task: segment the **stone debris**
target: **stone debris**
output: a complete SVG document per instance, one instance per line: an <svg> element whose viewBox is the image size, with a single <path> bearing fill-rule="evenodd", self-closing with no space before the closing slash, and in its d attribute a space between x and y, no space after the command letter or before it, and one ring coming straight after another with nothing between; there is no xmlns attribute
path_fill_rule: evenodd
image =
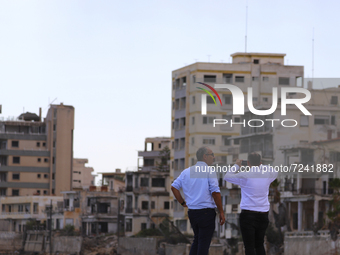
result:
<svg viewBox="0 0 340 255"><path fill-rule="evenodd" d="M108 236L102 235L101 236L91 237L84 237L82 247L82 254L87 255L116 255L117 253L117 236L113 235Z"/></svg>

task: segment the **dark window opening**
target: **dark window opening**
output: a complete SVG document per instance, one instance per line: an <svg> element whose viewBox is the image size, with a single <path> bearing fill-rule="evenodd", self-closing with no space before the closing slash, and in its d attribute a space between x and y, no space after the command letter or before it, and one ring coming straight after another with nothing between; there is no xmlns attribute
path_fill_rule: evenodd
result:
<svg viewBox="0 0 340 255"><path fill-rule="evenodd" d="M338 103L338 97L336 96L332 96L331 99L331 104L333 105L337 105Z"/></svg>
<svg viewBox="0 0 340 255"><path fill-rule="evenodd" d="M38 158L37 161L40 162L41 162L41 158Z"/></svg>
<svg viewBox="0 0 340 255"><path fill-rule="evenodd" d="M243 77L245 76L235 76L235 82L244 83L245 78Z"/></svg>
<svg viewBox="0 0 340 255"><path fill-rule="evenodd" d="M216 75L204 75L204 82L215 83L216 81Z"/></svg>
<svg viewBox="0 0 340 255"><path fill-rule="evenodd" d="M259 64L259 59L254 59L253 62L255 64Z"/></svg>
<svg viewBox="0 0 340 255"><path fill-rule="evenodd" d="M19 146L19 141L12 141L12 147L18 148Z"/></svg>
<svg viewBox="0 0 340 255"><path fill-rule="evenodd" d="M19 180L20 178L20 174L13 174L12 177L13 180Z"/></svg>
<svg viewBox="0 0 340 255"><path fill-rule="evenodd" d="M12 196L19 196L19 190L17 189L13 189L12 192Z"/></svg>
<svg viewBox="0 0 340 255"><path fill-rule="evenodd" d="M143 178L142 176L141 181L141 182L140 186L143 187L148 187L149 185L149 178Z"/></svg>
<svg viewBox="0 0 340 255"><path fill-rule="evenodd" d="M163 178L152 178L152 187L165 187L165 179Z"/></svg>
<svg viewBox="0 0 340 255"><path fill-rule="evenodd" d="M289 79L291 78L287 77L279 77L279 85L289 85Z"/></svg>
<svg viewBox="0 0 340 255"><path fill-rule="evenodd" d="M170 204L169 201L165 201L164 204L164 209L169 209L170 205L169 207Z"/></svg>
<svg viewBox="0 0 340 255"><path fill-rule="evenodd" d="M149 202L147 201L142 201L142 210L147 210L149 206Z"/></svg>
<svg viewBox="0 0 340 255"><path fill-rule="evenodd" d="M144 166L154 166L154 159L144 159Z"/></svg>
<svg viewBox="0 0 340 255"><path fill-rule="evenodd" d="M40 142L37 142L36 145L38 147L40 147Z"/></svg>

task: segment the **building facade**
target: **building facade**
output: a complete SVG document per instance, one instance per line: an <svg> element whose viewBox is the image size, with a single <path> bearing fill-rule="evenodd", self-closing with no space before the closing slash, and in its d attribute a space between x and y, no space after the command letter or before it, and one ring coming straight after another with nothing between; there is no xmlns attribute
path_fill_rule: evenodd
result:
<svg viewBox="0 0 340 255"><path fill-rule="evenodd" d="M95 170L91 167L84 166L87 162L88 164L88 159L73 158L73 175L72 182L73 190L77 190L88 189L91 185L95 185L94 182L95 177L96 176L91 173Z"/></svg>
<svg viewBox="0 0 340 255"><path fill-rule="evenodd" d="M30 113L21 114L17 119L4 120L0 121L0 196L7 196L55 195L60 195L60 192L72 189L73 138L74 122L74 107L61 104L59 105L51 105L45 118L42 122L41 113L38 115Z"/></svg>

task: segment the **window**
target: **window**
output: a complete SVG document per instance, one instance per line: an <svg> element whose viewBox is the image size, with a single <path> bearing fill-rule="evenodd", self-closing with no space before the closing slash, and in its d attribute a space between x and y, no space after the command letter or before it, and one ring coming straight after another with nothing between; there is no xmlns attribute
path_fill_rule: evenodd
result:
<svg viewBox="0 0 340 255"><path fill-rule="evenodd" d="M252 77L252 81L258 81L259 79L259 77Z"/></svg>
<svg viewBox="0 0 340 255"><path fill-rule="evenodd" d="M38 147L40 147L40 142L37 142L36 145Z"/></svg>
<svg viewBox="0 0 340 255"><path fill-rule="evenodd" d="M44 190L43 193L45 195L47 195L47 190Z"/></svg>
<svg viewBox="0 0 340 255"><path fill-rule="evenodd" d="M37 194L41 195L40 194L40 190L37 190Z"/></svg>
<svg viewBox="0 0 340 255"><path fill-rule="evenodd" d="M52 174L52 180L56 179L55 178L55 174L53 172Z"/></svg>
<svg viewBox="0 0 340 255"><path fill-rule="evenodd" d="M226 73L228 74L223 74L223 82L227 84L229 84L233 83L232 76L232 74Z"/></svg>
<svg viewBox="0 0 340 255"><path fill-rule="evenodd" d="M232 95L225 95L223 96L224 104L228 104L228 105L232 104Z"/></svg>
<svg viewBox="0 0 340 255"><path fill-rule="evenodd" d="M19 196L19 190L17 189L12 189L12 196Z"/></svg>
<svg viewBox="0 0 340 255"><path fill-rule="evenodd" d="M216 81L216 75L204 75L204 82L213 83L217 82Z"/></svg>
<svg viewBox="0 0 340 255"><path fill-rule="evenodd" d="M53 131L56 131L56 124L54 124L53 127Z"/></svg>
<svg viewBox="0 0 340 255"><path fill-rule="evenodd" d="M196 76L194 75L193 74L192 79L193 83L196 83Z"/></svg>
<svg viewBox="0 0 340 255"><path fill-rule="evenodd" d="M37 158L37 162L41 162L41 158Z"/></svg>
<svg viewBox="0 0 340 255"><path fill-rule="evenodd" d="M52 158L52 163L55 164L55 157Z"/></svg>
<svg viewBox="0 0 340 255"><path fill-rule="evenodd" d="M182 79L182 86L186 86L186 77L182 77L181 81Z"/></svg>
<svg viewBox="0 0 340 255"><path fill-rule="evenodd" d="M231 140L227 139L231 136L222 136L222 141L224 146L230 146L231 144Z"/></svg>
<svg viewBox="0 0 340 255"><path fill-rule="evenodd" d="M263 78L262 76L262 81L267 82L269 81L269 77L265 76Z"/></svg>
<svg viewBox="0 0 340 255"><path fill-rule="evenodd" d="M195 123L195 117L193 115L192 120L192 125L196 124Z"/></svg>
<svg viewBox="0 0 340 255"><path fill-rule="evenodd" d="M192 104L195 104L195 96L192 96Z"/></svg>
<svg viewBox="0 0 340 255"><path fill-rule="evenodd" d="M41 178L41 174L37 174L37 178Z"/></svg>
<svg viewBox="0 0 340 255"><path fill-rule="evenodd" d="M141 223L141 230L145 230L147 228L147 224L145 223Z"/></svg>
<svg viewBox="0 0 340 255"><path fill-rule="evenodd" d="M149 185L149 178L143 178L142 176L140 186L143 187L148 187Z"/></svg>
<svg viewBox="0 0 340 255"><path fill-rule="evenodd" d="M44 178L48 178L48 174L44 174Z"/></svg>
<svg viewBox="0 0 340 255"><path fill-rule="evenodd" d="M15 180L20 180L20 174L12 174L12 179Z"/></svg>
<svg viewBox="0 0 340 255"><path fill-rule="evenodd" d="M232 212L237 212L238 210L238 205L236 204L232 204Z"/></svg>
<svg viewBox="0 0 340 255"><path fill-rule="evenodd" d="M195 144L195 140L193 136L191 139L191 145L194 145Z"/></svg>
<svg viewBox="0 0 340 255"><path fill-rule="evenodd" d="M253 62L253 64L259 64L259 59L254 59Z"/></svg>
<svg viewBox="0 0 340 255"><path fill-rule="evenodd" d="M331 104L333 105L337 105L338 103L338 97L336 96L332 96L331 99Z"/></svg>
<svg viewBox="0 0 340 255"><path fill-rule="evenodd" d="M203 140L203 144L206 144L215 145L215 138L204 138Z"/></svg>
<svg viewBox="0 0 340 255"><path fill-rule="evenodd" d="M253 102L257 102L258 100L258 98L257 97L253 97L252 101L253 99Z"/></svg>
<svg viewBox="0 0 340 255"><path fill-rule="evenodd" d="M279 85L289 85L289 77L279 77Z"/></svg>
<svg viewBox="0 0 340 255"><path fill-rule="evenodd" d="M151 209L155 209L155 201L151 201Z"/></svg>
<svg viewBox="0 0 340 255"><path fill-rule="evenodd" d="M318 115L314 117L314 124L317 125L322 125L327 124L328 126L329 122L329 116L321 116L319 115L318 117Z"/></svg>
<svg viewBox="0 0 340 255"><path fill-rule="evenodd" d="M46 142L44 142L43 145L43 147L46 147Z"/></svg>
<svg viewBox="0 0 340 255"><path fill-rule="evenodd" d="M142 201L142 210L147 210L149 206L148 205L148 201Z"/></svg>
<svg viewBox="0 0 340 255"><path fill-rule="evenodd" d="M204 116L203 119L203 124L213 124L213 122L215 118L215 116L211 117Z"/></svg>
<svg viewBox="0 0 340 255"><path fill-rule="evenodd" d="M309 125L309 120L308 116L302 115L300 117L300 126L303 127L308 127Z"/></svg>
<svg viewBox="0 0 340 255"><path fill-rule="evenodd" d="M44 161L45 163L48 162L48 158L44 158Z"/></svg>
<svg viewBox="0 0 340 255"><path fill-rule="evenodd" d="M33 206L33 213L36 214L38 213L38 203L34 203Z"/></svg>
<svg viewBox="0 0 340 255"><path fill-rule="evenodd" d="M234 139L234 145L239 145L240 143L240 139Z"/></svg>
<svg viewBox="0 0 340 255"><path fill-rule="evenodd" d="M214 100L212 99L214 98L216 102L216 96L213 96L213 98L210 96L208 96L207 99L207 103L210 104L215 104Z"/></svg>
<svg viewBox="0 0 340 255"><path fill-rule="evenodd" d="M132 219L126 219L126 227L125 231L127 232L131 232L132 230Z"/></svg>
<svg viewBox="0 0 340 255"><path fill-rule="evenodd" d="M235 82L242 83L244 83L244 76L235 76Z"/></svg>
<svg viewBox="0 0 340 255"><path fill-rule="evenodd" d="M163 178L152 178L152 187L165 187L165 179Z"/></svg>
<svg viewBox="0 0 340 255"><path fill-rule="evenodd" d="M240 117L235 117L234 120L234 122L240 122Z"/></svg>
<svg viewBox="0 0 340 255"><path fill-rule="evenodd" d="M264 97L262 98L263 102L268 102L268 98L266 97Z"/></svg>
<svg viewBox="0 0 340 255"><path fill-rule="evenodd" d="M144 166L154 166L154 159L144 159Z"/></svg>
<svg viewBox="0 0 340 255"><path fill-rule="evenodd" d="M53 188L52 190L52 194L55 194L55 190Z"/></svg>
<svg viewBox="0 0 340 255"><path fill-rule="evenodd" d="M19 146L19 141L12 141L12 143L11 143L13 148L18 148Z"/></svg>
<svg viewBox="0 0 340 255"><path fill-rule="evenodd" d="M336 125L336 121L335 116L331 116L331 125Z"/></svg>
<svg viewBox="0 0 340 255"><path fill-rule="evenodd" d="M57 147L56 146L56 142L54 140L53 142L53 148Z"/></svg>

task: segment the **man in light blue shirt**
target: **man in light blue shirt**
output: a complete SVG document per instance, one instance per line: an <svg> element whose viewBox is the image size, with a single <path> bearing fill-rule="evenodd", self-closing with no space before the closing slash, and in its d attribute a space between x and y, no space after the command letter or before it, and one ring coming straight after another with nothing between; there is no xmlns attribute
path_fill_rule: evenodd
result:
<svg viewBox="0 0 340 255"><path fill-rule="evenodd" d="M196 152L197 160L197 164L182 171L180 175L173 183L171 189L178 202L184 207L188 207L188 214L190 222L194 232L194 240L189 255L208 255L210 243L215 229L216 206L219 212L220 225L224 225L225 219L217 177L215 172L212 172L210 167L214 161L214 154L210 148L206 147L202 147ZM184 200L179 191L182 188L186 201Z"/></svg>

